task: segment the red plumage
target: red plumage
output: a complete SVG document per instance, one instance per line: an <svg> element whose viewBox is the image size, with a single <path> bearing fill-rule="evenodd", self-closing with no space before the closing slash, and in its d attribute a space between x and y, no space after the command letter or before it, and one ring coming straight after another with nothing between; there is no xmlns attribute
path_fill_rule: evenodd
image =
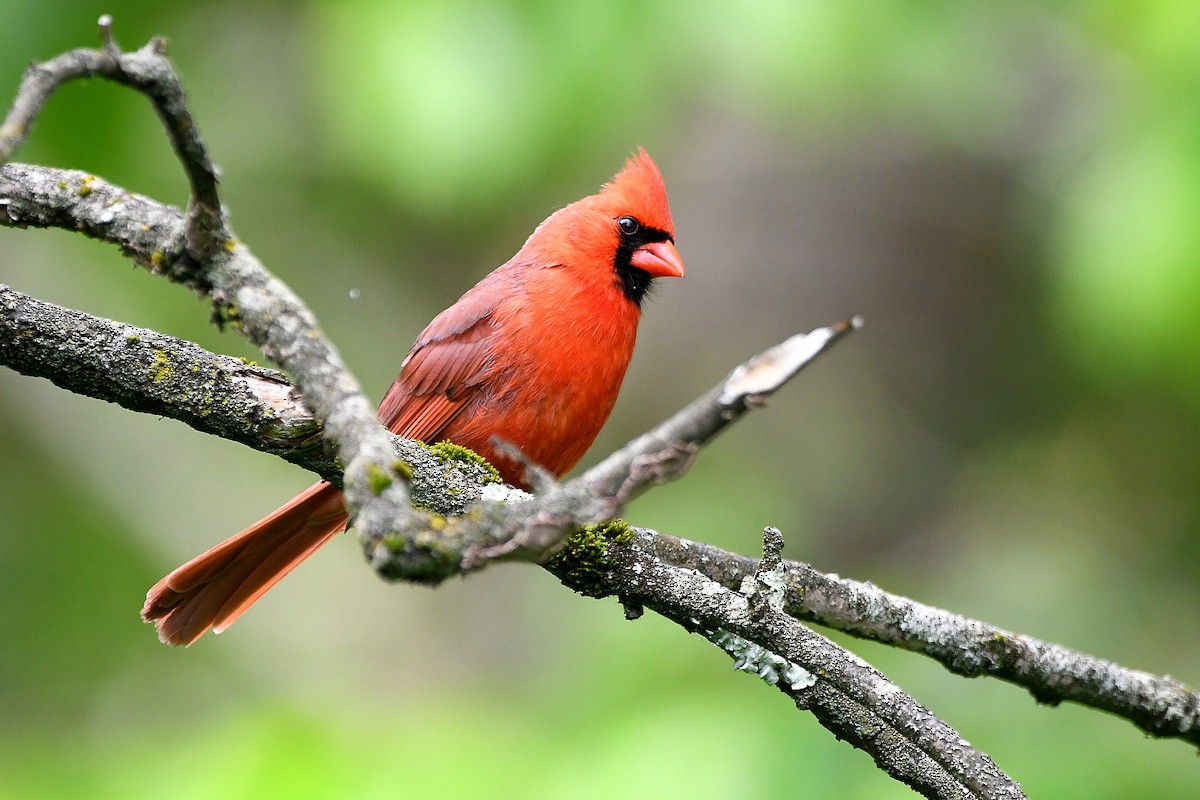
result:
<svg viewBox="0 0 1200 800"><path fill-rule="evenodd" d="M641 300L653 277L682 276L685 270L674 245L674 230L661 173L644 150L639 150L601 191L559 210L541 223L514 257L495 270L434 319L415 342L379 409L379 420L396 434L430 443L447 440L472 449L493 463L507 482L522 486L521 467L495 451L493 438L513 444L529 459L559 477L582 459L612 409L634 347ZM150 590L141 616L157 624L160 640L173 645L190 645L208 629L223 630L275 583L346 526L340 490L321 481L257 523L172 572Z"/></svg>

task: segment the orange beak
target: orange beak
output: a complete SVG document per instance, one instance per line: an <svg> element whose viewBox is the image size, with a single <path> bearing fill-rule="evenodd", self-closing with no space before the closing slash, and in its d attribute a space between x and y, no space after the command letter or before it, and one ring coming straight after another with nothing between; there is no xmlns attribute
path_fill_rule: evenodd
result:
<svg viewBox="0 0 1200 800"><path fill-rule="evenodd" d="M631 256L630 262L633 266L643 270L653 277L683 277L686 269L674 244L669 241L647 243L636 249Z"/></svg>

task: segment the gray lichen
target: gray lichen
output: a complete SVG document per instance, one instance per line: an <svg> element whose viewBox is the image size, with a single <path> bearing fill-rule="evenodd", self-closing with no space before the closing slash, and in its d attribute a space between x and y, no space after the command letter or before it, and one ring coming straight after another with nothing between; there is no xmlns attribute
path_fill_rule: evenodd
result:
<svg viewBox="0 0 1200 800"><path fill-rule="evenodd" d="M754 643L726 630L719 629L701 631L705 637L728 653L734 660L734 669L756 674L769 685L774 686L781 682L792 690L797 691L816 685L817 677L799 665L777 655Z"/></svg>

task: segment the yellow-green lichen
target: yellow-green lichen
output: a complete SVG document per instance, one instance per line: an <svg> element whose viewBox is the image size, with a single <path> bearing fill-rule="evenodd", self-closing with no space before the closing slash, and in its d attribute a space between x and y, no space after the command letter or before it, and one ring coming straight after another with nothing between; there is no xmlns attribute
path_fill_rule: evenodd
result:
<svg viewBox="0 0 1200 800"><path fill-rule="evenodd" d="M443 441L430 445L424 445L432 454L444 462L460 462L479 467L482 472L481 483L485 484L498 484L503 483L501 476L494 466L472 450L452 443L448 441Z"/></svg>
<svg viewBox="0 0 1200 800"><path fill-rule="evenodd" d="M126 337L126 342L130 345L134 345L139 344L141 340L139 334L131 334Z"/></svg>
<svg viewBox="0 0 1200 800"><path fill-rule="evenodd" d="M154 348L153 353L153 359L148 371L150 379L155 383L161 383L170 380L173 376L174 370L169 353L161 348Z"/></svg>
<svg viewBox="0 0 1200 800"><path fill-rule="evenodd" d="M212 321L222 331L227 324L237 330L242 330L242 324L240 310L236 304L230 303L226 304L214 303Z"/></svg>
<svg viewBox="0 0 1200 800"><path fill-rule="evenodd" d="M383 468L373 463L368 465L367 475L369 487L373 495L378 496L382 494L393 482L393 478Z"/></svg>
<svg viewBox="0 0 1200 800"><path fill-rule="evenodd" d="M26 124L16 122L12 122L0 127L0 140L4 140L15 139L26 134L27 130Z"/></svg>
<svg viewBox="0 0 1200 800"><path fill-rule="evenodd" d="M92 185L96 180L95 176L89 175L84 177L76 191L76 194L80 197L86 197L91 194L94 190Z"/></svg>
<svg viewBox="0 0 1200 800"><path fill-rule="evenodd" d="M380 542L391 554L386 564L377 568L381 576L392 580L400 579L436 585L451 575L457 574L461 564L461 555L443 542L432 530L411 536L391 535L381 538ZM431 514L431 522L434 530L445 525L446 518Z"/></svg>
<svg viewBox="0 0 1200 800"><path fill-rule="evenodd" d="M402 459L396 459L392 465L393 470L406 481L411 481L414 475L414 471L411 465Z"/></svg>
<svg viewBox="0 0 1200 800"><path fill-rule="evenodd" d="M165 259L165 253L161 250L156 250L151 253L149 264L153 268L157 268L161 267Z"/></svg>
<svg viewBox="0 0 1200 800"><path fill-rule="evenodd" d="M605 578L606 574L617 566L609 550L613 544L627 544L633 540L635 532L623 519L615 519L592 526L585 527L568 537L562 548L547 562L547 567L569 588L586 596L600 598L610 594Z"/></svg>

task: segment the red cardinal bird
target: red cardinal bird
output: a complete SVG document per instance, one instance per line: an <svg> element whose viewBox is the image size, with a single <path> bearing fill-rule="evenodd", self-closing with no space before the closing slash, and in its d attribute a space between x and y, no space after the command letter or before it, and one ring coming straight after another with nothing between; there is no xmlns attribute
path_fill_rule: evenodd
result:
<svg viewBox="0 0 1200 800"><path fill-rule="evenodd" d="M641 304L655 277L684 276L661 172L644 150L639 150L601 191L555 212L538 226L516 255L486 277L433 320L413 345L377 413L382 423L398 435L431 443L444 440L472 449L494 464L508 483L523 485L521 466L496 452L493 438L514 444L526 457L558 477L573 467L588 449L612 409L633 350ZM320 481L259 522L170 573L150 590L141 616L157 625L160 640L171 645L189 645L210 629L220 633L279 580L347 525L341 491Z"/></svg>

